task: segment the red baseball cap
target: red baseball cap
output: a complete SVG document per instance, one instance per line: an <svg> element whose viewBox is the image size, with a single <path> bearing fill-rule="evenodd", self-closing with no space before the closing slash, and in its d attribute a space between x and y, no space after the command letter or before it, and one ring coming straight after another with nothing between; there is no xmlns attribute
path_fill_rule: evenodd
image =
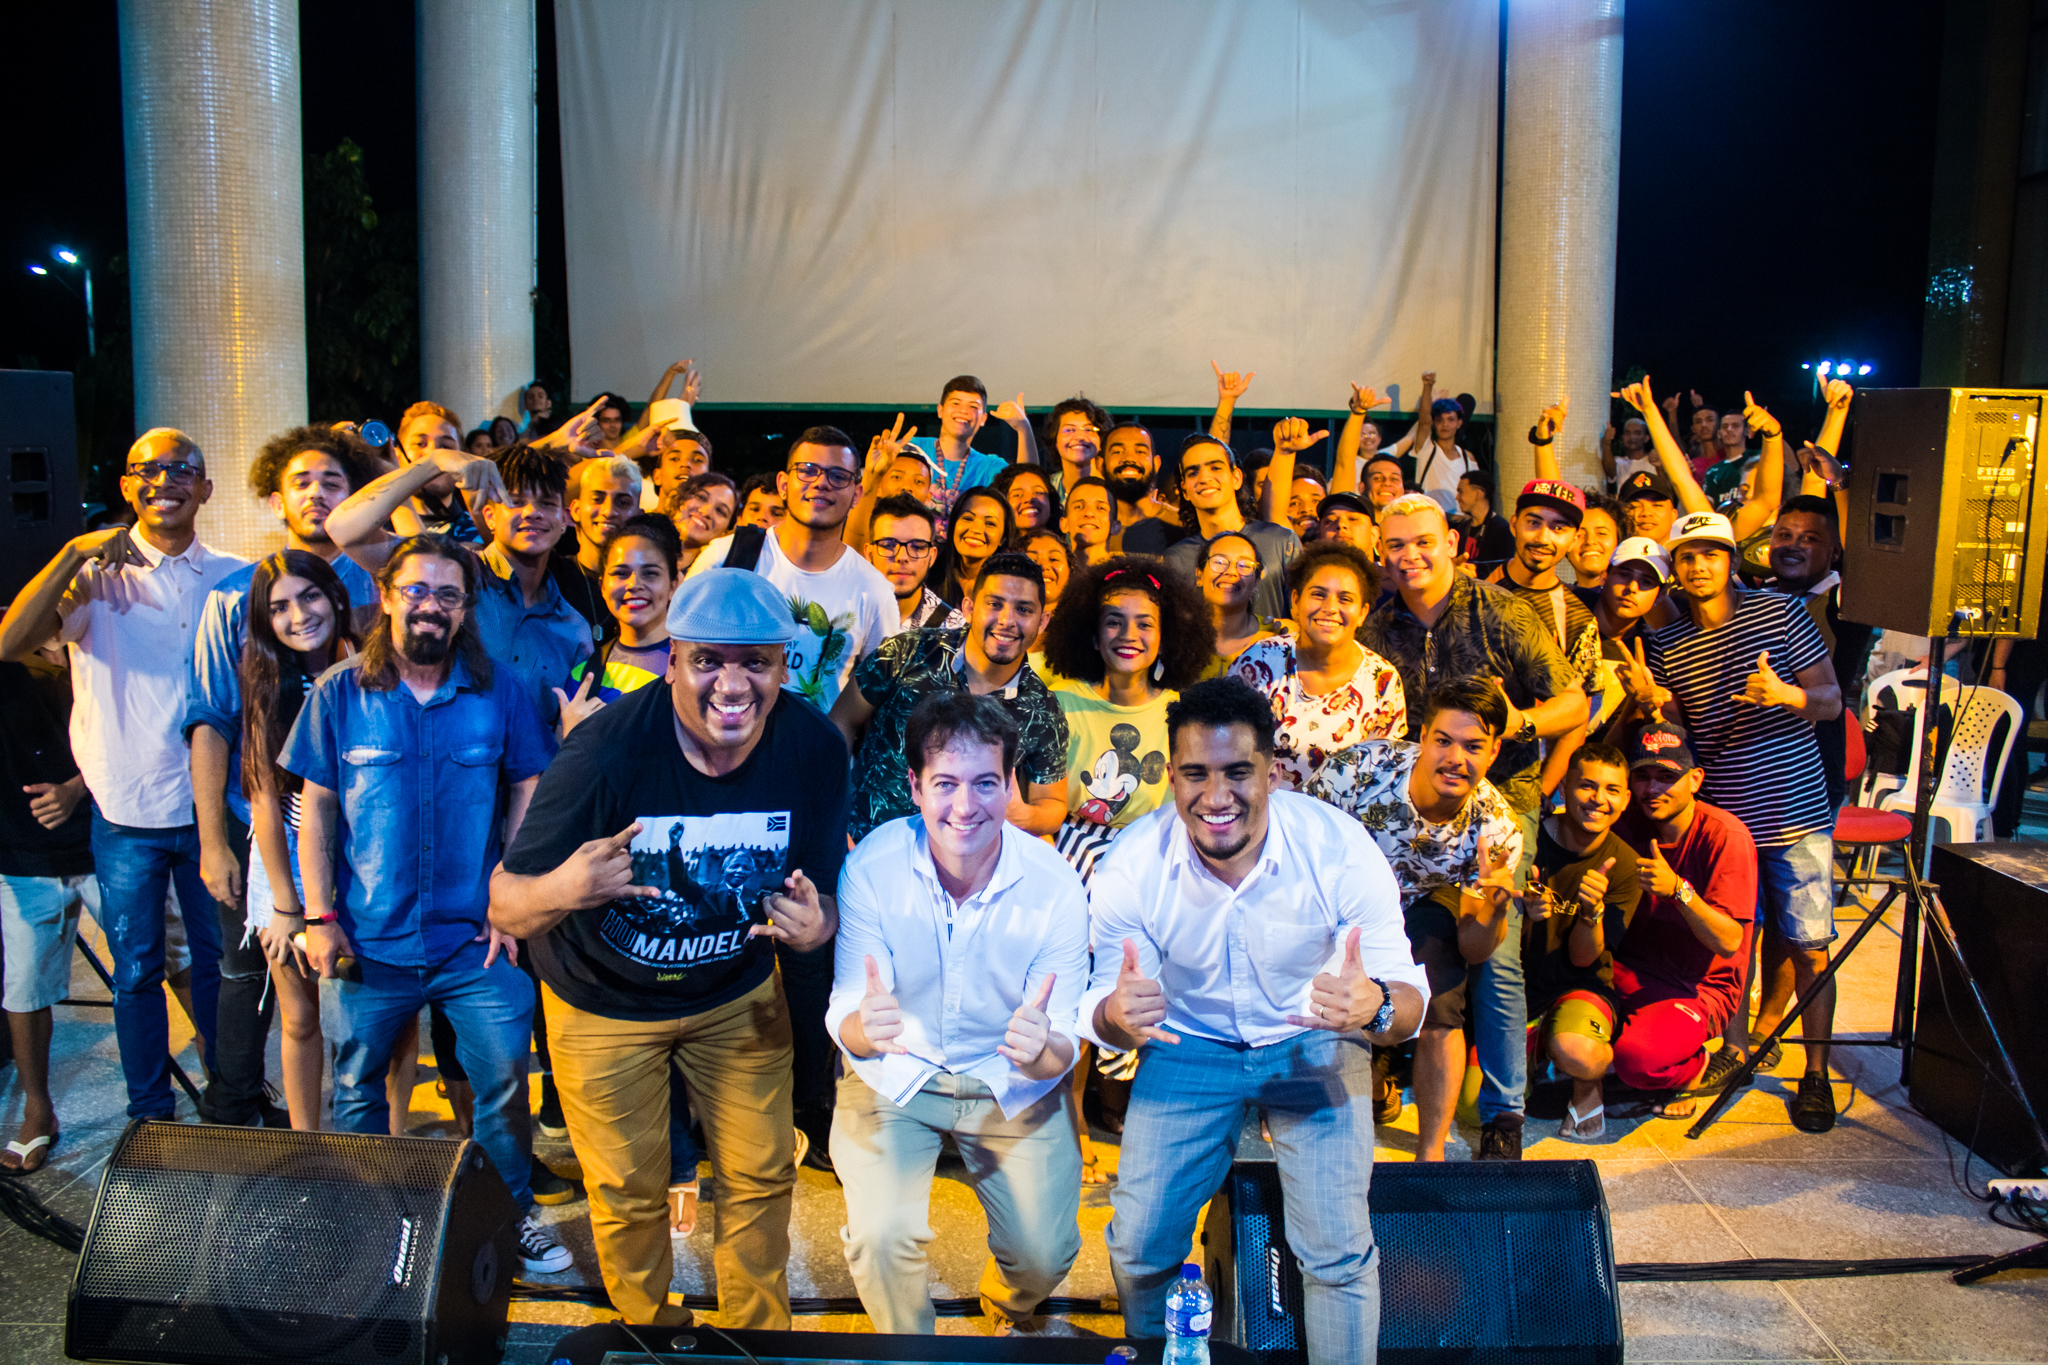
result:
<svg viewBox="0 0 2048 1365"><path fill-rule="evenodd" d="M1518 496L1515 507L1517 513L1531 505L1551 507L1563 513L1572 527L1581 526L1586 505L1584 495L1578 487L1561 480L1539 478L1529 481Z"/></svg>

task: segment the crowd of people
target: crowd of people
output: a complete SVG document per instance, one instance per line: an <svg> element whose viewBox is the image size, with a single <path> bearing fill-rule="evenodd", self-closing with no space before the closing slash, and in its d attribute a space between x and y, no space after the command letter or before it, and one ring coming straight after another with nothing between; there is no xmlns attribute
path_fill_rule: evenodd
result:
<svg viewBox="0 0 2048 1365"><path fill-rule="evenodd" d="M37 1170L58 1138L47 1057L81 907L105 930L130 1116L173 1118L167 983L198 1033L206 1122L320 1127L326 1066L336 1130L404 1132L426 1024L440 1086L523 1210L577 1197L534 1153L534 1128L574 1146L606 1290L629 1322L673 1324L671 1235L695 1228L703 1167L715 1174L717 1294L728 1325L787 1326L790 1195L799 1164L837 1173L845 1187L847 1263L878 1330L930 1332L928 1191L943 1140L958 1146L991 1228L983 1307L1000 1330L1044 1330L1040 1307L1078 1255L1081 1189L1113 1181L1110 1257L1129 1330L1156 1337L1203 1198L1221 1182L1243 1114L1257 1108L1278 1150L1313 1359L1366 1359L1377 1334L1377 1271L1365 1209L1376 1126L1416 1104L1419 1160L1442 1160L1470 1077L1480 1160L1519 1160L1533 1082L1570 1083L1561 1138L1600 1140L1610 1076L1677 1118L1725 1083L1828 962L1846 727L1872 637L1838 615L1839 442L1851 390L1831 382L1825 424L1794 458L1772 413L1693 406L1688 449L1645 378L1615 395L1634 414L1603 442L1601 486L1575 487L1553 457L1562 404L1528 431L1537 473L1510 500L1459 437L1470 407L1424 380L1416 425L1393 437L1357 385L1323 471L1310 422L1286 417L1257 451L1233 443L1251 374L1216 370L1217 411L1205 430L1161 435L1075 396L1033 422L970 375L944 384L927 441L902 416L862 447L829 425L801 432L779 470L739 482L714 468L696 367L679 364L640 409L610 392L551 430L546 394L474 433L438 403L415 403L382 450L348 425L283 431L250 464L249 488L280 520L285 547L252 563L202 541L206 454L168 427L136 440L120 483L133 519L73 539L17 596L0 622L6 1002L27 1104L6 1168ZM1809 1010L1791 1120L1811 1133L1833 1126L1827 995ZM519 1231L527 1271L564 1270L570 1255L530 1211ZM281 1108L264 1074L272 1015L282 1016ZM975 446L989 421L1011 428L1013 457ZM1112 1178L1090 1126L1122 1134Z"/></svg>

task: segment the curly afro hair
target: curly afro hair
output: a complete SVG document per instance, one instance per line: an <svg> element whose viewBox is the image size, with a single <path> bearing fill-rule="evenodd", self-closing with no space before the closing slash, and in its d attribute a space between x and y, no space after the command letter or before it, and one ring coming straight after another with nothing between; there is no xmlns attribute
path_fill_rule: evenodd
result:
<svg viewBox="0 0 2048 1365"><path fill-rule="evenodd" d="M248 478L250 490L260 498L283 491L282 482L287 466L301 453L314 450L327 455L342 467L352 493L372 477L373 453L355 434L330 424L313 424L296 427L275 435L263 444L250 467Z"/></svg>
<svg viewBox="0 0 2048 1365"><path fill-rule="evenodd" d="M1161 687L1177 692L1194 684L1209 667L1215 652L1215 629L1204 598L1191 579L1153 559L1131 556L1114 556L1088 569L1068 585L1045 628L1042 644L1049 668L1064 676L1097 684L1105 679L1106 667L1097 643L1102 608L1108 596L1136 591L1147 597L1159 608Z"/></svg>

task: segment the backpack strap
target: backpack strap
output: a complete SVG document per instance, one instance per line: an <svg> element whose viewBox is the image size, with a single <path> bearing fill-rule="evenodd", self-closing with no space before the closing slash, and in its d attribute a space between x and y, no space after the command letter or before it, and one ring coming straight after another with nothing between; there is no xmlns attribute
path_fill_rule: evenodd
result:
<svg viewBox="0 0 2048 1365"><path fill-rule="evenodd" d="M765 545L767 528L759 526L745 526L735 530L722 566L757 572L757 565Z"/></svg>

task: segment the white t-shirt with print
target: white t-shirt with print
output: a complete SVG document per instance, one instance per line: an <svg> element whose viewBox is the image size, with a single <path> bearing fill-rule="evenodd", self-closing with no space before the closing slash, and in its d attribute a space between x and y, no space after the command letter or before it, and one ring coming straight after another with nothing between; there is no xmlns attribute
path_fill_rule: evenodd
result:
<svg viewBox="0 0 2048 1365"><path fill-rule="evenodd" d="M786 648L788 676L784 686L828 713L858 661L873 653L883 641L901 628L900 614L891 584L866 558L848 546L830 568L816 572L802 570L786 557L772 529L766 536L756 569L788 598L794 619L805 628ZM723 565L734 539L729 535L709 543L690 567L689 576Z"/></svg>

